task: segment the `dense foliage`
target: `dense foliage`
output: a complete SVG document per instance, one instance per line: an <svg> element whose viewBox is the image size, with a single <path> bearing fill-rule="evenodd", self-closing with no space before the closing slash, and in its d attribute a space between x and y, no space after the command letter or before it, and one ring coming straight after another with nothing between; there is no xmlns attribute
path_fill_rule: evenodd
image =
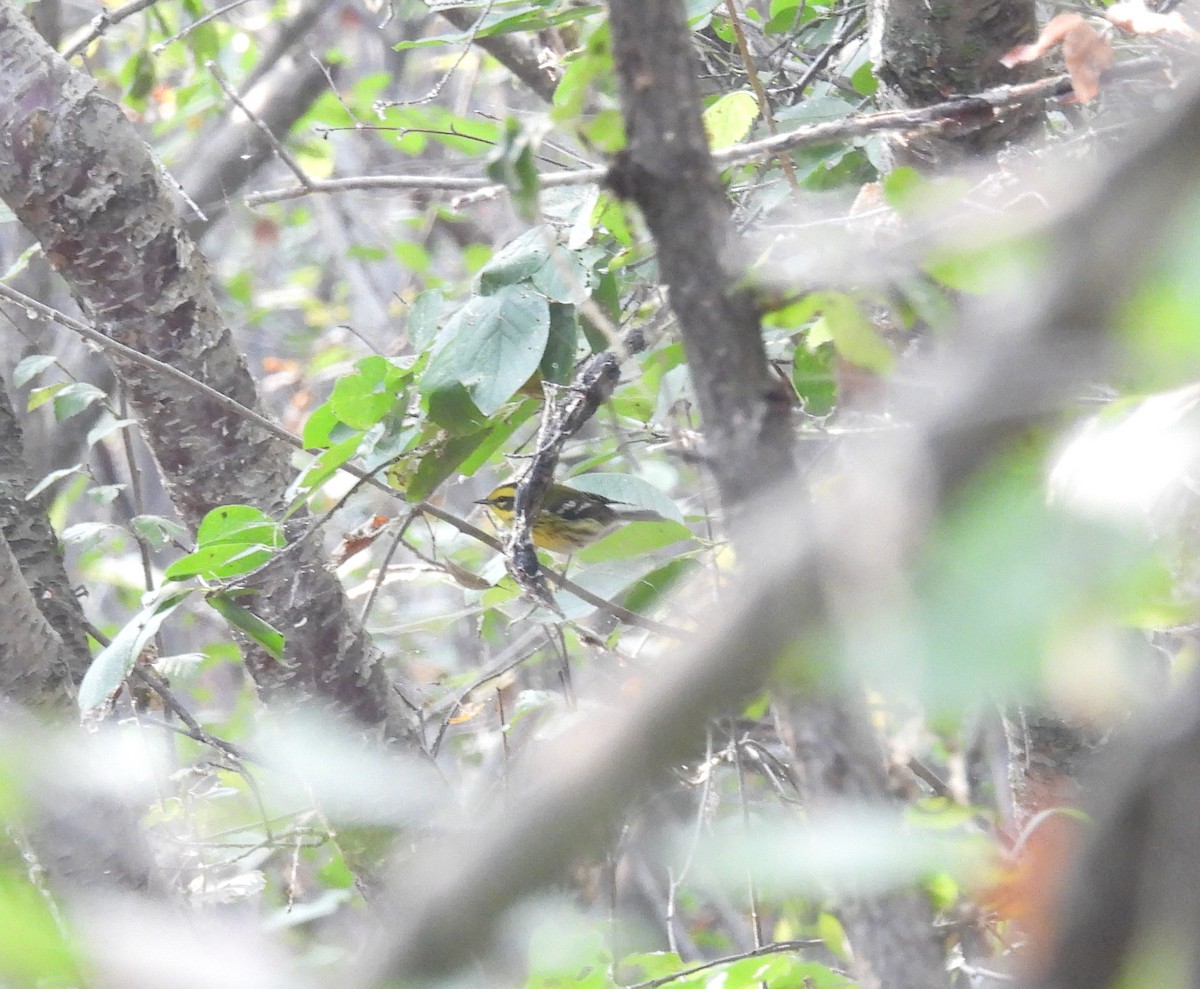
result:
<svg viewBox="0 0 1200 989"><path fill-rule="evenodd" d="M179 184L180 226L198 239L227 325L291 451L288 487L249 495L178 514L138 429L147 401L41 311L5 299L11 391L22 409L31 511L46 504L89 624L92 661L76 692L86 735L13 716L1 722L0 982L6 985L322 985L344 976L365 945L376 984L446 976L447 963L392 944L440 916L467 975L482 984L773 987L900 985L874 963L846 903L875 902L880 924L909 911L958 986L1049 951L1052 896L1089 821L1080 804L1074 763L1037 777L1015 739L1047 714L1082 749L1167 692L1191 652L1176 630L1194 617L1195 328L1193 224L1152 220L1145 251L1128 251L1128 285L1110 278L1089 218L1136 215L1142 201L1104 177L1134 144L1136 118L1173 94L1161 65L1186 65L1188 30L1134 25L1112 41L1117 63L1157 58L1149 69L1105 76L1096 99L1075 103L1053 65L1055 38L1022 59L1053 79L1039 92L990 92L902 126L879 117L865 9L841 0L688 1L707 134L739 239L727 245L730 291L761 313L767 366L787 408L800 482L733 509L763 523L729 532L704 421L686 333L680 331L644 215L607 171L628 141L607 9L577 0L494 0L457 5L247 2L215 12L185 0L89 18L66 5L48 40L89 72ZM557 480L641 514L569 559L543 554L541 591L519 582L505 532L476 503L502 481L522 476L597 355L610 353L620 376L585 420L558 431ZM747 654L763 646L737 621L744 589L795 621L789 645L666 748L637 752L636 788L587 774L612 717L694 686L673 664L738 628ZM355 669L364 684L381 670L405 727L310 670L292 677L294 628L264 618L262 573L300 558L297 545L322 547L345 590L345 628L364 627L383 658ZM112 830L96 801L121 798L154 863L143 890L60 889L43 839L63 817ZM897 164L907 136L969 130L1019 106L1039 111L1026 135L962 166ZM3 284L55 310L74 311L55 253L6 218ZM819 779L820 706L845 704L876 760L869 789ZM1032 332L1021 369L1054 369L988 392L993 340L1051 319L1056 291L1085 302L1053 346ZM486 837L552 792L593 785L593 817L563 805L576 844L531 832L496 851ZM490 875L460 875L462 862L537 862L542 839L547 861L575 864L493 895ZM811 536L819 579L795 594L782 545ZM233 103L275 123L270 143Z"/></svg>

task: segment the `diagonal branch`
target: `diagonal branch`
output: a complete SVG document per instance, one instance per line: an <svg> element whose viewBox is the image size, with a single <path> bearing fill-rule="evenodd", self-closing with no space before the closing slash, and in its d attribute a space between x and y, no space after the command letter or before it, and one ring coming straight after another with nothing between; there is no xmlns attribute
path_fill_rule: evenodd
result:
<svg viewBox="0 0 1200 989"><path fill-rule="evenodd" d="M260 412L256 387L220 313L204 261L184 231L159 168L119 107L99 96L94 81L62 60L34 31L22 13L7 0L0 0L0 134L9 153L0 158L0 195L43 246L46 257L67 282L86 315L106 336L179 370L240 405ZM358 624L317 540L308 540L280 567L266 567L257 574L250 608L284 635L287 644L284 663L256 647L246 647L246 662L263 695L329 708L367 727L399 739L411 730L379 652ZM220 504L250 504L276 516L286 508L286 489L292 475L289 447L218 402L128 360L113 360L180 514L193 526ZM298 518L288 526L293 534L305 526Z"/></svg>

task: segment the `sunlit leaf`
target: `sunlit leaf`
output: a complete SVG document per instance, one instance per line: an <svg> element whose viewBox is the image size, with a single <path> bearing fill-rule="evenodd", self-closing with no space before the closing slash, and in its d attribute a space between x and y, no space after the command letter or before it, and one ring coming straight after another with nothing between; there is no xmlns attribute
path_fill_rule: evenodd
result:
<svg viewBox="0 0 1200 989"><path fill-rule="evenodd" d="M500 409L536 370L544 354L549 333L550 318L548 303L543 295L524 285L506 285L491 295L472 297L448 322L443 330L440 343L420 381L421 392L430 399L430 411L440 423L452 428L461 428L458 412L469 412L465 409L453 411L455 418L447 419L447 408L438 406L438 398L462 392L483 416L491 415Z"/></svg>
<svg viewBox="0 0 1200 989"><path fill-rule="evenodd" d="M704 111L703 120L712 150L721 150L727 148L741 140L748 134L760 112L759 104L753 93L743 90L729 93L721 97Z"/></svg>
<svg viewBox="0 0 1200 989"><path fill-rule="evenodd" d="M85 714L103 703L119 689L148 642L156 635L163 622L190 596L191 590L175 590L158 596L137 613L93 660L79 685L78 704L81 712Z"/></svg>
<svg viewBox="0 0 1200 989"><path fill-rule="evenodd" d="M231 624L267 650L274 657L281 660L284 656L285 638L278 630L236 602L231 594L210 594L204 599Z"/></svg>

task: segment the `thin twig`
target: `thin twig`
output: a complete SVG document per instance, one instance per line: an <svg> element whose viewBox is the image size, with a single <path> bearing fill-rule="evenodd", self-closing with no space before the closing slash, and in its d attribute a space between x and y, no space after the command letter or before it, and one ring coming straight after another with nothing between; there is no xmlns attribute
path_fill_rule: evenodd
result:
<svg viewBox="0 0 1200 989"><path fill-rule="evenodd" d="M778 134L778 127L767 94L756 69L746 38L735 0L725 0L732 29L747 76L758 103L760 112L770 134L774 136ZM793 163L789 157L781 155L778 160L788 182L794 191L800 188Z"/></svg>
<svg viewBox="0 0 1200 989"><path fill-rule="evenodd" d="M738 954L726 956L687 968L673 974L642 982L626 985L621 989L656 989L697 973L751 958L760 957L765 955L798 952L804 948L819 947L825 943L819 939L805 939L774 942Z"/></svg>
<svg viewBox="0 0 1200 989"><path fill-rule="evenodd" d="M65 60L69 60L82 52L95 41L99 39L107 29L136 14L153 6L159 0L130 0L132 1L112 11L103 11L92 19L90 26L84 35L64 49L61 54Z"/></svg>
<svg viewBox="0 0 1200 989"><path fill-rule="evenodd" d="M178 718L189 730L189 737L208 745L240 762L255 759L245 749L218 737L205 730L178 699L171 690L165 679L154 670L140 664L134 666L131 673L157 694L167 709Z"/></svg>
<svg viewBox="0 0 1200 989"><path fill-rule="evenodd" d="M150 51L154 55L159 55L168 46L180 40L199 27L245 4L251 0L234 0L224 6L212 11L187 25L176 34L162 42L155 44Z"/></svg>
<svg viewBox="0 0 1200 989"><path fill-rule="evenodd" d="M278 157L295 176L300 183L307 188L312 189L312 181L297 161L264 122L250 110L229 83L224 74L213 60L209 60L204 65L230 100L263 135Z"/></svg>
<svg viewBox="0 0 1200 989"><path fill-rule="evenodd" d="M917 132L973 129L994 121L996 111L1070 93L1070 76L1063 74L1024 84L996 87L979 93L958 97L916 110L888 111L811 124L772 137L739 144L712 154L713 160L720 167L776 156L784 151L841 141L884 131ZM507 188L484 178L441 175L380 175L313 181L312 188L294 187L255 192L245 197L245 203L251 207L303 197L311 193L331 194L349 191L412 190L459 192L499 195ZM606 168L590 168L539 175L537 182L544 188L602 183L609 173ZM1121 63L1104 74L1106 79L1135 77L1166 66L1162 59L1152 56Z"/></svg>
<svg viewBox="0 0 1200 989"><path fill-rule="evenodd" d="M491 13L495 0L488 0L466 34L461 51L451 66L442 74L434 85L424 96L410 100L380 100L375 103L377 111L398 106L416 106L431 102L439 96L447 83L468 55L484 20Z"/></svg>
<svg viewBox="0 0 1200 989"><path fill-rule="evenodd" d="M0 297L23 307L26 311L64 326L107 351L142 367L162 374L209 398L228 411L258 426L295 449L307 451L302 439L261 414L228 397L184 372L113 340L91 327L0 282ZM625 623L677 639L685 637L683 631L645 617L604 599L569 580L561 573L547 568L546 573L558 586L591 605L612 615ZM504 548L493 536L457 516L423 500L412 506L423 513L446 523L465 535L500 551ZM365 470L352 464L343 464L340 469L394 498L402 497L397 491Z"/></svg>

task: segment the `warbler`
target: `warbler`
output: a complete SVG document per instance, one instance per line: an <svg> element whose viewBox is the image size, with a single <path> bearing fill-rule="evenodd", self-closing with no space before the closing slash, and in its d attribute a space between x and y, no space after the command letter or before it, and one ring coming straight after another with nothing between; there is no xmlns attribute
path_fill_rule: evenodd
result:
<svg viewBox="0 0 1200 989"><path fill-rule="evenodd" d="M553 552L569 554L589 545L628 521L659 521L663 517L654 511L623 507L622 503L597 494L580 491L561 484L552 484L545 494L540 511L531 528L531 537L535 545ZM512 524L517 486L510 482L496 488L487 497L474 502L486 507L500 525L508 529Z"/></svg>

